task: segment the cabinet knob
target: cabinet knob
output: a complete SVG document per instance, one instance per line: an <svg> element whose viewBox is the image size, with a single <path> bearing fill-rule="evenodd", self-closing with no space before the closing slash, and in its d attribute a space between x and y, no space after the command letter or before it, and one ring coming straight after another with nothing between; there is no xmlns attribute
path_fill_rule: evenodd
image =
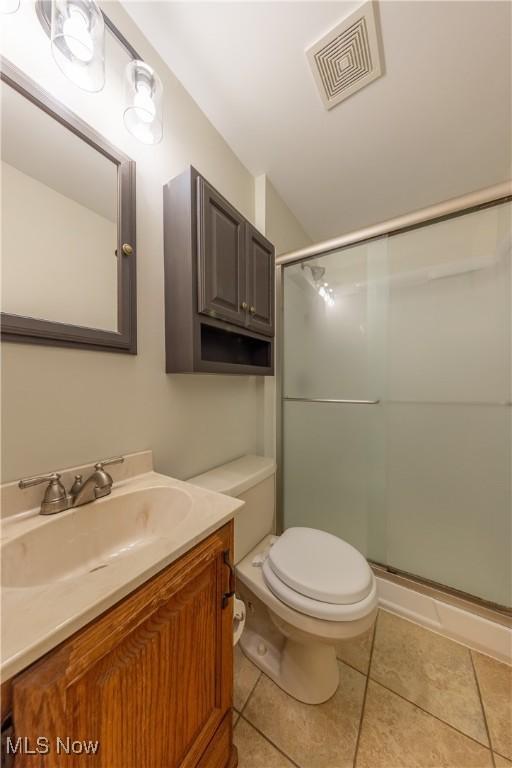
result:
<svg viewBox="0 0 512 768"><path fill-rule="evenodd" d="M241 304L241 309L245 311L248 309L248 303L244 301Z"/></svg>
<svg viewBox="0 0 512 768"><path fill-rule="evenodd" d="M133 253L133 248L130 244L126 243L125 242L122 246L122 251L125 256L131 256Z"/></svg>
<svg viewBox="0 0 512 768"><path fill-rule="evenodd" d="M250 312L253 316L256 312L256 310L254 306L251 306L250 308Z"/></svg>

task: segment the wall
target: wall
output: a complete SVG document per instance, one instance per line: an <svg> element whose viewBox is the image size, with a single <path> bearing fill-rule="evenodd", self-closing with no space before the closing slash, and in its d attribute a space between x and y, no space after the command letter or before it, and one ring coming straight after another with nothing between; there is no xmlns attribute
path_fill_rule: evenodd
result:
<svg viewBox="0 0 512 768"><path fill-rule="evenodd" d="M311 239L298 220L277 192L266 174L262 174L255 179L255 187L256 193L255 208L256 224L276 246L276 255L299 249L312 243Z"/></svg>
<svg viewBox="0 0 512 768"><path fill-rule="evenodd" d="M185 478L243 453L263 450L263 380L253 377L165 375L164 368L162 185L192 163L250 219L254 219L254 180L138 30L118 3L105 3L103 8L144 58L156 68L164 82L164 141L156 147L145 147L130 136L122 124L124 50L107 35L107 84L100 94L84 94L60 73L51 56L49 42L37 22L32 4L25 2L16 14L2 17L1 53L83 118L137 162L138 356L5 343L2 350L3 481L144 448L154 449L156 469ZM70 291L80 291L80 286L69 286Z"/></svg>
<svg viewBox="0 0 512 768"><path fill-rule="evenodd" d="M86 326L108 330L117 330L117 229L116 222L103 216L2 161L1 166L1 220L2 278L1 291L3 312ZM26 226L27 211L30 211L30 226Z"/></svg>
<svg viewBox="0 0 512 768"><path fill-rule="evenodd" d="M255 178L255 224L274 244L278 255L307 246L313 242L300 223L274 188L266 174L262 174ZM276 433L276 378L265 378L264 393L263 446L265 455L273 457L277 456ZM280 360L279 335L277 335L275 344L276 354L276 375L280 375ZM278 313L280 309L280 298L276 292L276 322L279 326Z"/></svg>

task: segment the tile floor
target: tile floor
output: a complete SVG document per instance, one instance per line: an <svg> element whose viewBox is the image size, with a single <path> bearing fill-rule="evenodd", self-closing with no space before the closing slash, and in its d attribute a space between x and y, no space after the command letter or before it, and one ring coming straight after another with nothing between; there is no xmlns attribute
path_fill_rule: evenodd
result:
<svg viewBox="0 0 512 768"><path fill-rule="evenodd" d="M380 610L375 628L361 639L339 643L338 650L341 683L337 692L329 701L317 706L301 704L287 695L251 663L239 648L235 648L234 739L239 751L239 768L447 768L512 768L512 668L385 611Z"/></svg>

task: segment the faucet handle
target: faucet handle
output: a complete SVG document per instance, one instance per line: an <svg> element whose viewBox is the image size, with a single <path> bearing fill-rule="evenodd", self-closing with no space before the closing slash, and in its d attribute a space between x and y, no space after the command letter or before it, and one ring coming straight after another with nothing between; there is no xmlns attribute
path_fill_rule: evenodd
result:
<svg viewBox="0 0 512 768"><path fill-rule="evenodd" d="M18 484L19 488L22 489L28 488L44 482L49 482L53 484L58 483L60 480L61 475L58 473L49 473L51 474L40 476L36 476L29 478L21 479Z"/></svg>
<svg viewBox="0 0 512 768"><path fill-rule="evenodd" d="M69 508L69 498L63 485L60 481L61 474L57 473L50 473L52 474L23 479L19 481L18 485L21 490L45 482L49 483L44 494L40 510L41 514L52 514Z"/></svg>
<svg viewBox="0 0 512 768"><path fill-rule="evenodd" d="M95 470L102 470L103 467L115 464L119 464L124 462L124 457L115 457L110 459L109 459L98 462L94 465Z"/></svg>

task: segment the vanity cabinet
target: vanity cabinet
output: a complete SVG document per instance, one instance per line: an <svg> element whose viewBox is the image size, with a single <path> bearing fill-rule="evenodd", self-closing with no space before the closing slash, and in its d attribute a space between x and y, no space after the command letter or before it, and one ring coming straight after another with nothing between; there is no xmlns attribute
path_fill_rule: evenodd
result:
<svg viewBox="0 0 512 768"><path fill-rule="evenodd" d="M164 236L166 335L166 369L168 373L209 372L273 375L275 253L274 246L260 233L205 179L192 167L164 186Z"/></svg>
<svg viewBox="0 0 512 768"><path fill-rule="evenodd" d="M33 746L38 736L49 736L51 749L47 755L16 755L15 767L85 765L91 768L230 768L236 765L236 753L232 745L232 600L225 595L233 588L231 571L232 523L225 526L15 678L12 684L12 707L15 736L28 736ZM69 737L75 741L100 741L96 754L57 755L54 739Z"/></svg>

